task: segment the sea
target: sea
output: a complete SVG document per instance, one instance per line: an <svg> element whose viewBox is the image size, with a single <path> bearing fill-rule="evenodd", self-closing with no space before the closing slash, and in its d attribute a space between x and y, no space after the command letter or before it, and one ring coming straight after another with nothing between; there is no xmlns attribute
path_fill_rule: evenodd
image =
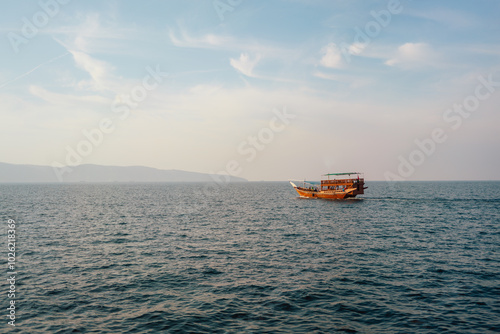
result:
<svg viewBox="0 0 500 334"><path fill-rule="evenodd" d="M365 194L350 200L301 199L287 182L257 182L222 184L186 183L30 184L0 184L1 256L3 260L0 333L367 333L500 333L500 182L450 182L368 182Z"/></svg>

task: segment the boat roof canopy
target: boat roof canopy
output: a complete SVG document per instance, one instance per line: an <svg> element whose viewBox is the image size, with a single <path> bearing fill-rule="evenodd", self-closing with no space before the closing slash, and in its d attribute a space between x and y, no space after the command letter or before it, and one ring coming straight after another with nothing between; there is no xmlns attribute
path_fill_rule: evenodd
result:
<svg viewBox="0 0 500 334"><path fill-rule="evenodd" d="M346 172L344 173L332 173L321 175L324 176L337 176L348 175L361 174L363 173L357 172Z"/></svg>

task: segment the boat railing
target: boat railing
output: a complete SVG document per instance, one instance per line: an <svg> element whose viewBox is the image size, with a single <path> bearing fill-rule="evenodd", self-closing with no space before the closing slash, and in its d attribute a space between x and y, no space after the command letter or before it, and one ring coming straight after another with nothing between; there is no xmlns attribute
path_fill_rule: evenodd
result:
<svg viewBox="0 0 500 334"><path fill-rule="evenodd" d="M364 182L363 178L358 179L356 178L354 179L341 179L325 180L321 180L321 185L332 185L351 184L360 182Z"/></svg>
<svg viewBox="0 0 500 334"><path fill-rule="evenodd" d="M291 180L289 181L294 181L298 183L298 187L302 188L307 189L318 191L320 187L320 186L318 183L308 182L304 180Z"/></svg>

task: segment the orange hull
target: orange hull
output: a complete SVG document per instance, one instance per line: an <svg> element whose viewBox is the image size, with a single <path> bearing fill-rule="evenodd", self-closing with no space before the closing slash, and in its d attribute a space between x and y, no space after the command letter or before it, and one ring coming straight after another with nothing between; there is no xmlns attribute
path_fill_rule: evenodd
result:
<svg viewBox="0 0 500 334"><path fill-rule="evenodd" d="M310 198L333 199L342 199L351 198L364 193L364 178L356 178L332 179L322 180L319 186L304 187L306 186L301 187L296 185L292 182L290 182L299 195L301 197Z"/></svg>
<svg viewBox="0 0 500 334"><path fill-rule="evenodd" d="M334 199L343 199L356 196L356 194L352 194L352 192L346 193L348 192L328 191L316 191L310 190L300 187L295 187L295 189L300 196L301 197L313 198Z"/></svg>

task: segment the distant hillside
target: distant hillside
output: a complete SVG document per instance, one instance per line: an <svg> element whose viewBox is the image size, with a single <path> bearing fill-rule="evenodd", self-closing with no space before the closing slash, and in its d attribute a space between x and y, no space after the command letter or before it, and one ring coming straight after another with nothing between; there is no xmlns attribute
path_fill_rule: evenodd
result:
<svg viewBox="0 0 500 334"><path fill-rule="evenodd" d="M154 168L138 166L123 167L117 166L104 166L87 164L74 167L70 167L66 170L60 169L59 172L63 182L211 182L215 180L209 174L176 170L162 170ZM56 171L50 166L43 166L0 163L0 183L8 183L61 182L57 175ZM247 180L239 177L228 176L230 182L247 182ZM224 176L217 175L217 180L227 180Z"/></svg>

